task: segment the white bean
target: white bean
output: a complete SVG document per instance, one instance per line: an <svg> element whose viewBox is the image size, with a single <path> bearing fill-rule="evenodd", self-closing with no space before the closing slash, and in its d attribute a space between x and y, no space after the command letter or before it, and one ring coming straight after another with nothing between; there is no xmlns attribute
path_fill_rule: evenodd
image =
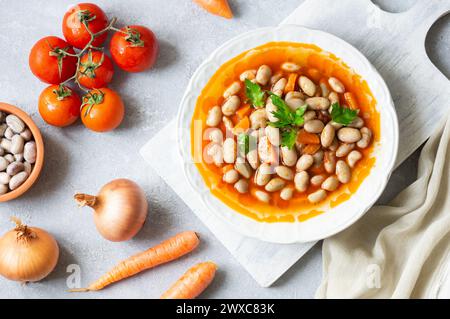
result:
<svg viewBox="0 0 450 319"><path fill-rule="evenodd" d="M233 138L226 138L223 144L223 158L226 163L234 163L236 158L236 144Z"/></svg>
<svg viewBox="0 0 450 319"><path fill-rule="evenodd" d="M13 162L9 164L6 170L6 173L11 176L13 176L24 170L24 164L21 162Z"/></svg>
<svg viewBox="0 0 450 319"><path fill-rule="evenodd" d="M336 78L334 77L330 77L328 81L329 84L332 89L336 92L341 94L345 92L345 88L342 82Z"/></svg>
<svg viewBox="0 0 450 319"><path fill-rule="evenodd" d="M330 105L330 101L326 98L322 97L309 97L311 98L307 98L305 101L309 107L313 110L326 110L328 109Z"/></svg>
<svg viewBox="0 0 450 319"><path fill-rule="evenodd" d="M219 167L223 164L223 148L219 144L211 143L206 149L206 154L211 157L212 160L215 165Z"/></svg>
<svg viewBox="0 0 450 319"><path fill-rule="evenodd" d="M268 136L264 136L260 138L258 145L258 155L262 163L274 163L278 160L276 151L272 144L270 142Z"/></svg>
<svg viewBox="0 0 450 319"><path fill-rule="evenodd" d="M237 81L235 81L224 91L223 96L226 99L232 96L232 95L236 95L241 89L241 83Z"/></svg>
<svg viewBox="0 0 450 319"><path fill-rule="evenodd" d="M239 175L237 171L233 169L229 169L223 176L223 181L229 184L233 184L238 181L239 177Z"/></svg>
<svg viewBox="0 0 450 319"><path fill-rule="evenodd" d="M220 123L222 116L222 111L220 107L218 106L213 106L208 112L206 123L208 126L212 127L216 127Z"/></svg>
<svg viewBox="0 0 450 319"><path fill-rule="evenodd" d="M309 176L307 172L306 171L302 171L298 173L297 172L294 178L294 182L296 190L300 192L304 192L307 190L309 183Z"/></svg>
<svg viewBox="0 0 450 319"><path fill-rule="evenodd" d="M321 184L321 188L328 191L332 191L336 190L339 185L339 180L334 176L330 176Z"/></svg>
<svg viewBox="0 0 450 319"><path fill-rule="evenodd" d="M328 97L330 92L326 84L324 83L320 83L319 85L321 90L322 96L323 97Z"/></svg>
<svg viewBox="0 0 450 319"><path fill-rule="evenodd" d="M254 192L255 197L260 201L265 203L269 203L270 199L270 195L267 193L263 191L258 190Z"/></svg>
<svg viewBox="0 0 450 319"><path fill-rule="evenodd" d="M287 72L295 72L299 70L300 70L300 66L297 64L290 62L286 62L281 65L281 69L282 69Z"/></svg>
<svg viewBox="0 0 450 319"><path fill-rule="evenodd" d="M330 92L328 96L328 98L330 102L331 105L338 103L339 105L339 95L335 92ZM331 109L330 112L331 114Z"/></svg>
<svg viewBox="0 0 450 319"><path fill-rule="evenodd" d="M279 109L271 102L273 101L269 98L268 100L267 98L266 107L265 105L266 113L267 117L270 122L277 122L278 120L278 118L272 113L275 112Z"/></svg>
<svg viewBox="0 0 450 319"><path fill-rule="evenodd" d="M0 195L6 194L9 190L8 186L6 185L0 184Z"/></svg>
<svg viewBox="0 0 450 319"><path fill-rule="evenodd" d="M14 132L9 126L5 131L4 133L4 137L8 139L9 140L11 140L15 133Z"/></svg>
<svg viewBox="0 0 450 319"><path fill-rule="evenodd" d="M286 180L293 180L294 176L294 175L293 171L289 168L285 166L277 166L275 169L275 173L280 177Z"/></svg>
<svg viewBox="0 0 450 319"><path fill-rule="evenodd" d="M272 85L274 85L277 81L283 77L283 74L280 72L276 72L278 73L273 74L270 79L269 83Z"/></svg>
<svg viewBox="0 0 450 319"><path fill-rule="evenodd" d="M9 186L10 190L14 190L16 189L25 182L28 177L28 173L24 171L21 172L12 177L9 183Z"/></svg>
<svg viewBox="0 0 450 319"><path fill-rule="evenodd" d="M362 158L362 154L358 151L356 150L354 150L348 154L347 159L348 165L352 168L355 166L358 161Z"/></svg>
<svg viewBox="0 0 450 319"><path fill-rule="evenodd" d="M222 145L223 143L223 134L221 130L217 128L211 128L207 130L208 139L212 142Z"/></svg>
<svg viewBox="0 0 450 319"><path fill-rule="evenodd" d="M0 147L1 147L8 152L10 152L11 145L11 141L5 138L2 138L0 142Z"/></svg>
<svg viewBox="0 0 450 319"><path fill-rule="evenodd" d="M317 168L318 167L322 164L324 156L324 154L323 150L318 150L317 152L312 155L314 159L314 164Z"/></svg>
<svg viewBox="0 0 450 319"><path fill-rule="evenodd" d="M240 193L243 194L248 192L248 182L244 179L240 179L234 184L234 188Z"/></svg>
<svg viewBox="0 0 450 319"><path fill-rule="evenodd" d="M362 127L360 131L361 135L361 139L357 142L357 146L362 149L367 148L371 141L372 137L372 132L369 128L365 127Z"/></svg>
<svg viewBox="0 0 450 319"><path fill-rule="evenodd" d="M296 164L296 171L298 172L305 171L310 168L313 164L314 163L314 159L312 155L307 154L303 154L298 160Z"/></svg>
<svg viewBox="0 0 450 319"><path fill-rule="evenodd" d="M11 142L10 152L15 155L23 152L24 150L24 144L25 142L22 136L16 134L12 137Z"/></svg>
<svg viewBox="0 0 450 319"><path fill-rule="evenodd" d="M244 162L239 163L237 162L234 167L236 171L240 173L244 178L250 178L252 173L252 169L250 165L248 163Z"/></svg>
<svg viewBox="0 0 450 319"><path fill-rule="evenodd" d="M321 133L324 128L324 126L323 122L317 119L312 120L308 121L304 124L304 130L310 133Z"/></svg>
<svg viewBox="0 0 450 319"><path fill-rule="evenodd" d="M280 178L276 177L275 177L268 182L265 187L265 190L269 192L275 192L281 190L285 185L286 184L284 180Z"/></svg>
<svg viewBox="0 0 450 319"><path fill-rule="evenodd" d="M336 175L338 179L341 183L345 184L349 182L351 178L351 171L349 167L345 161L341 160L339 160L336 164Z"/></svg>
<svg viewBox="0 0 450 319"><path fill-rule="evenodd" d="M282 146L281 149L281 155L282 163L287 166L291 167L295 165L297 161L298 156L296 151L295 148L290 149L286 146Z"/></svg>
<svg viewBox="0 0 450 319"><path fill-rule="evenodd" d="M256 74L256 80L259 84L263 85L266 85L270 79L272 72L269 66L265 65L261 65L258 70Z"/></svg>
<svg viewBox="0 0 450 319"><path fill-rule="evenodd" d="M5 172L0 172L0 184L4 185L9 183L10 179L10 175L9 175Z"/></svg>
<svg viewBox="0 0 450 319"><path fill-rule="evenodd" d="M24 171L28 173L30 176L32 169L32 164L29 164L31 163L25 161L24 164Z"/></svg>
<svg viewBox="0 0 450 319"><path fill-rule="evenodd" d="M246 158L247 156L247 159L252 168L256 170L259 166L258 153L256 149L255 149L248 151Z"/></svg>
<svg viewBox="0 0 450 319"><path fill-rule="evenodd" d="M272 172L273 174L272 168L269 164L265 163L264 163L259 166L259 167L255 173L254 178L254 182L259 186L263 186L267 184L270 181L271 177Z"/></svg>
<svg viewBox="0 0 450 319"><path fill-rule="evenodd" d="M23 152L24 156L24 159L28 162L32 164L34 164L36 160L37 155L37 151L36 144L34 141L30 141L26 143L25 143Z"/></svg>
<svg viewBox="0 0 450 319"><path fill-rule="evenodd" d="M274 127L270 126L267 126L265 129L265 133L271 144L275 146L279 146L280 144L280 135L279 128Z"/></svg>
<svg viewBox="0 0 450 319"><path fill-rule="evenodd" d="M229 116L234 115L236 111L240 105L240 99L238 96L234 95L227 98L222 106L222 112L224 115Z"/></svg>
<svg viewBox="0 0 450 319"><path fill-rule="evenodd" d="M272 92L273 92L277 95L281 96L287 83L287 79L285 78L281 78L274 84L272 88Z"/></svg>
<svg viewBox="0 0 450 319"><path fill-rule="evenodd" d="M26 129L22 132L20 134L24 139L26 141L30 141L32 138L33 137L31 132L28 128Z"/></svg>
<svg viewBox="0 0 450 319"><path fill-rule="evenodd" d="M11 115L6 116L6 124L16 133L21 133L26 127L24 123L20 118L13 114L9 114Z"/></svg>
<svg viewBox="0 0 450 319"><path fill-rule="evenodd" d="M294 111L305 104L305 103L303 99L303 94L297 91L290 91L292 92L288 92L285 97L285 100L286 106L287 104L289 108Z"/></svg>
<svg viewBox="0 0 450 319"><path fill-rule="evenodd" d="M325 199L327 194L326 195L326 191L322 189L320 189L315 192L308 195L308 200L312 203L317 203Z"/></svg>
<svg viewBox="0 0 450 319"><path fill-rule="evenodd" d="M358 116L347 126L357 128L362 128L364 125L364 120L360 117Z"/></svg>
<svg viewBox="0 0 450 319"><path fill-rule="evenodd" d="M355 128L348 127L344 127L340 129L339 129L337 133L337 136L339 140L345 143L354 143L358 142L361 138L361 134L359 130Z"/></svg>
<svg viewBox="0 0 450 319"><path fill-rule="evenodd" d="M310 182L313 186L320 186L323 182L325 179L326 178L322 175L313 175L315 176L311 177Z"/></svg>
<svg viewBox="0 0 450 319"><path fill-rule="evenodd" d="M288 186L288 187L283 188L280 192L280 198L286 201L290 200L293 196L294 190L293 188Z"/></svg>
<svg viewBox="0 0 450 319"><path fill-rule="evenodd" d="M309 110L304 113L304 120L305 122L315 119L317 116L315 111Z"/></svg>
<svg viewBox="0 0 450 319"><path fill-rule="evenodd" d="M300 87L305 94L309 96L314 96L316 92L316 86L308 77L304 76L300 76L300 77L298 81Z"/></svg>
<svg viewBox="0 0 450 319"><path fill-rule="evenodd" d="M0 172L5 171L9 164L9 161L4 157L0 157Z"/></svg>
<svg viewBox="0 0 450 319"><path fill-rule="evenodd" d="M354 149L355 145L354 143L347 144L345 143L343 144L341 144L336 151L336 157L343 157L347 156L350 152L351 151Z"/></svg>
<svg viewBox="0 0 450 319"><path fill-rule="evenodd" d="M222 122L224 123L225 129L226 127L227 131L229 131L233 132L234 125L231 119L226 116L224 116L222 117Z"/></svg>
<svg viewBox="0 0 450 319"><path fill-rule="evenodd" d="M7 125L5 124L0 124L0 137L3 136L4 136L4 134L7 128Z"/></svg>
<svg viewBox="0 0 450 319"><path fill-rule="evenodd" d="M256 110L250 115L249 120L250 118L251 128L254 130L261 128L265 128L267 125L267 121L268 119L267 114L265 109L260 109Z"/></svg>
<svg viewBox="0 0 450 319"><path fill-rule="evenodd" d="M331 174L335 172L336 164L336 157L334 152L328 151L329 152L325 152L324 159L324 167L326 171L327 172Z"/></svg>
<svg viewBox="0 0 450 319"><path fill-rule="evenodd" d="M333 126L329 123L327 123L321 133L321 137L320 135L321 141L321 145L325 148L327 148L332 144L335 137L335 130Z"/></svg>

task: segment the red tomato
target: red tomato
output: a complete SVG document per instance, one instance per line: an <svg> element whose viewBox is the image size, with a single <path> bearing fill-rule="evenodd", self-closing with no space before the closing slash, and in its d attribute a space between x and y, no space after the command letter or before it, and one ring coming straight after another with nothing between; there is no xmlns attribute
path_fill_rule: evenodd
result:
<svg viewBox="0 0 450 319"><path fill-rule="evenodd" d="M91 91L83 97L83 106L81 110L81 118L84 125L91 130L98 132L104 132L112 130L119 126L123 119L124 115L124 105L119 95L115 91L108 88L101 88L99 89L95 89Z"/></svg>
<svg viewBox="0 0 450 319"><path fill-rule="evenodd" d="M92 33L96 33L106 28L108 21L106 16L102 9L97 6L97 5L89 3L82 3L74 6L69 9L64 16L62 28L64 36L70 44L79 49L83 49L88 44L91 39L91 36L87 30L86 25ZM106 39L107 34L106 32L100 35L93 41L92 46L98 47L102 45Z"/></svg>
<svg viewBox="0 0 450 319"><path fill-rule="evenodd" d="M43 90L39 98L38 107L42 118L50 125L61 127L67 126L75 122L79 116L80 113L81 101L80 97L76 93L66 86L52 85Z"/></svg>
<svg viewBox="0 0 450 319"><path fill-rule="evenodd" d="M113 36L110 43L110 50L112 58L117 65L122 69L128 72L140 72L152 67L156 60L159 49L159 44L153 32L149 29L143 26L134 25L122 28L120 32L116 32Z"/></svg>
<svg viewBox="0 0 450 319"><path fill-rule="evenodd" d="M55 36L49 36L39 40L32 48L29 57L29 65L32 73L42 81L51 84L58 84L66 80L75 74L77 62L77 57L65 55L64 53L75 54L74 49L65 41Z"/></svg>
<svg viewBox="0 0 450 319"><path fill-rule="evenodd" d="M85 87L90 88L98 88L105 87L112 79L114 72L113 65L111 59L106 55L102 52L89 50L87 53L82 56L81 60L79 73L78 78L79 83Z"/></svg>

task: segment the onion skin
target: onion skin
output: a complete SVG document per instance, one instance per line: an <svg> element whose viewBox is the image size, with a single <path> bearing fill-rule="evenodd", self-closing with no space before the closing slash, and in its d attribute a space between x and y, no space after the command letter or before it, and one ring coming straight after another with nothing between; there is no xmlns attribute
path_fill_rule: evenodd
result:
<svg viewBox="0 0 450 319"><path fill-rule="evenodd" d="M28 227L24 226L29 232L31 236L17 237L22 232L17 228L8 232L0 238L0 274L4 277L11 280L22 282L35 282L43 279L53 271L58 261L59 255L59 248L57 242L49 233L42 229L35 227Z"/></svg>
<svg viewBox="0 0 450 319"><path fill-rule="evenodd" d="M93 196L84 194L76 194L75 198L81 206L90 206L95 210L94 219L96 227L100 234L106 239L115 242L126 241L131 239L140 231L147 217L148 204L143 190L133 181L126 179L116 179L103 186L97 196Z"/></svg>

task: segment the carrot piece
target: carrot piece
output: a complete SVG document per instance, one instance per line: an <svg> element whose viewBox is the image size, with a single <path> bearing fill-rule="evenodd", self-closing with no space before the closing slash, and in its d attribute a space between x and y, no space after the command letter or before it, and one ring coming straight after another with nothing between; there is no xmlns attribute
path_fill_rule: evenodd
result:
<svg viewBox="0 0 450 319"><path fill-rule="evenodd" d="M287 93L295 90L295 86L297 81L298 74L294 73L291 73L288 78L287 84L286 85L284 91L285 95Z"/></svg>
<svg viewBox="0 0 450 319"><path fill-rule="evenodd" d="M161 299L194 299L199 295L207 288L214 278L217 268L216 264L212 262L204 262L196 265L192 267L172 286L161 296Z"/></svg>
<svg viewBox="0 0 450 319"><path fill-rule="evenodd" d="M319 144L308 144L302 149L302 153L305 154L313 155L314 154L321 148L321 145Z"/></svg>
<svg viewBox="0 0 450 319"><path fill-rule="evenodd" d="M345 92L344 95L344 99L348 105L350 109L357 110L355 109L359 109L356 99L353 93L351 92Z"/></svg>
<svg viewBox="0 0 450 319"><path fill-rule="evenodd" d="M195 4L196 3L210 13L216 15L229 19L233 18L233 14L227 0L194 0Z"/></svg>
<svg viewBox="0 0 450 319"><path fill-rule="evenodd" d="M194 250L199 245L199 237L194 231L187 231L178 234L143 252L142 252L122 261L108 272L92 283L87 288L75 289L69 290L72 292L98 291L109 285L121 280L132 276L140 272L174 260Z"/></svg>
<svg viewBox="0 0 450 319"><path fill-rule="evenodd" d="M301 129L298 133L297 138L297 142L298 142L302 144L320 144L320 140L318 136L315 134L307 132L303 129Z"/></svg>
<svg viewBox="0 0 450 319"><path fill-rule="evenodd" d="M245 118L243 117L250 115L251 111L251 106L248 104L240 108L236 111L236 115L240 118L239 119Z"/></svg>
<svg viewBox="0 0 450 319"><path fill-rule="evenodd" d="M238 130L246 131L250 126L250 122L248 117L246 116L245 116L236 124L234 128L235 130L240 129Z"/></svg>

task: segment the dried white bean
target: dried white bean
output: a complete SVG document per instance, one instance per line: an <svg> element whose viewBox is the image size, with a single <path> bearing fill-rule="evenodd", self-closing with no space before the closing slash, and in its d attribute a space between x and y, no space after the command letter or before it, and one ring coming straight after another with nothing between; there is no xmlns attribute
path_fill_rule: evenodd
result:
<svg viewBox="0 0 450 319"><path fill-rule="evenodd" d="M10 179L10 175L9 175L5 172L0 172L0 184L6 185L4 184L9 184Z"/></svg>
<svg viewBox="0 0 450 319"><path fill-rule="evenodd" d="M313 175L315 176L311 177L310 182L313 186L320 186L323 182L325 179L326 178L322 175Z"/></svg>
<svg viewBox="0 0 450 319"><path fill-rule="evenodd" d="M274 116L273 112L275 112L279 109L271 102L273 101L269 98L266 103L265 110L266 108L266 115L269 121L272 122L277 122L278 120L278 118Z"/></svg>
<svg viewBox="0 0 450 319"><path fill-rule="evenodd" d="M6 116L6 124L16 133L21 133L25 128L26 127L24 123L20 118L13 114L8 114L10 115Z"/></svg>
<svg viewBox="0 0 450 319"><path fill-rule="evenodd" d="M323 150L318 150L317 152L312 155L314 159L314 164L317 168L318 167L322 164L324 156L324 154Z"/></svg>
<svg viewBox="0 0 450 319"><path fill-rule="evenodd" d="M294 178L294 182L296 190L300 192L304 192L307 190L309 183L309 176L307 172L306 171L302 171L298 173L297 172Z"/></svg>
<svg viewBox="0 0 450 319"><path fill-rule="evenodd" d="M281 190L285 185L286 184L284 180L280 178L276 177L275 177L268 182L265 187L265 190L269 192L275 192Z"/></svg>
<svg viewBox="0 0 450 319"><path fill-rule="evenodd" d="M357 142L357 145L358 147L363 149L367 147L370 143L372 138L372 132L369 128L365 127L362 127L360 131L361 135L361 139Z"/></svg>
<svg viewBox="0 0 450 319"><path fill-rule="evenodd" d="M21 162L13 162L9 164L6 170L6 173L11 176L13 176L24 170L24 164Z"/></svg>
<svg viewBox="0 0 450 319"><path fill-rule="evenodd" d="M345 88L342 82L336 78L334 77L330 77L328 81L329 84L332 89L336 92L341 94L345 92Z"/></svg>
<svg viewBox="0 0 450 319"><path fill-rule="evenodd" d="M13 139L12 138L15 134L13 130L9 127L5 130L4 135L4 137L8 139L9 140Z"/></svg>
<svg viewBox="0 0 450 319"><path fill-rule="evenodd" d="M307 197L310 202L313 203L317 203L325 199L327 194L326 195L326 191L322 189L320 189L313 193L312 193Z"/></svg>
<svg viewBox="0 0 450 319"><path fill-rule="evenodd" d="M1 147L8 152L10 152L11 145L11 141L9 139L3 138L2 138L0 142L0 147Z"/></svg>
<svg viewBox="0 0 450 319"><path fill-rule="evenodd" d="M9 161L4 157L0 157L0 172L5 171L9 164Z"/></svg>
<svg viewBox="0 0 450 319"><path fill-rule="evenodd" d="M224 91L223 96L226 99L232 96L232 95L236 95L241 89L241 83L237 81L235 81Z"/></svg>
<svg viewBox="0 0 450 319"><path fill-rule="evenodd" d="M6 194L9 190L8 186L6 185L0 184L0 195Z"/></svg>
<svg viewBox="0 0 450 319"><path fill-rule="evenodd" d="M339 103L339 95L335 92L330 92L328 96L328 98L330 102L331 106L332 105L336 103ZM331 114L331 110L329 110L330 112Z"/></svg>
<svg viewBox="0 0 450 319"><path fill-rule="evenodd" d="M359 116L355 118L348 126L351 127L358 128L362 128L364 125L364 120L360 117Z"/></svg>
<svg viewBox="0 0 450 319"><path fill-rule="evenodd" d="M305 103L303 99L303 94L297 91L290 91L292 92L288 92L285 97L285 102L291 110L295 111L298 108L304 105Z"/></svg>
<svg viewBox="0 0 450 319"><path fill-rule="evenodd" d="M207 146L209 147L206 148L206 152L208 156L210 156L214 164L219 167L223 164L223 147L219 145L214 143Z"/></svg>
<svg viewBox="0 0 450 319"><path fill-rule="evenodd" d="M266 85L270 79L272 72L269 66L265 65L261 65L258 70L256 74L256 80L259 84L263 85Z"/></svg>
<svg viewBox="0 0 450 319"><path fill-rule="evenodd" d="M287 83L287 79L285 78L280 78L272 87L272 92L280 96L281 96ZM281 94L277 94L278 93L280 93L281 91Z"/></svg>
<svg viewBox="0 0 450 319"><path fill-rule="evenodd" d="M347 144L345 143L346 144L341 144L336 151L336 157L343 157L347 156L350 152L351 151L354 149L355 145L354 143Z"/></svg>
<svg viewBox="0 0 450 319"><path fill-rule="evenodd" d="M352 168L355 166L358 161L362 158L362 154L358 151L356 150L354 150L348 154L347 159L348 165Z"/></svg>
<svg viewBox="0 0 450 319"><path fill-rule="evenodd" d="M296 164L296 172L305 171L308 169L313 165L314 161L314 159L312 155L307 154L303 154L298 160Z"/></svg>
<svg viewBox="0 0 450 319"><path fill-rule="evenodd" d="M286 201L290 200L293 196L294 190L293 188L288 186L288 187L283 188L280 192L280 198Z"/></svg>
<svg viewBox="0 0 450 319"><path fill-rule="evenodd" d="M15 154L14 157L15 161L19 162L23 162L24 161L24 157L23 153L18 153L20 154Z"/></svg>
<svg viewBox="0 0 450 319"><path fill-rule="evenodd" d="M223 105L222 106L222 113L227 116L229 116L234 115L236 111L240 105L240 99L238 96L234 95L226 99Z"/></svg>
<svg viewBox="0 0 450 319"><path fill-rule="evenodd" d="M31 163L25 161L24 164L24 171L28 173L30 176L32 169L32 164L29 164Z"/></svg>
<svg viewBox="0 0 450 319"><path fill-rule="evenodd" d="M285 166L277 166L275 169L275 173L280 177L286 180L293 180L294 176L294 175L293 171L289 168Z"/></svg>
<svg viewBox="0 0 450 319"><path fill-rule="evenodd" d="M304 130L310 133L321 133L324 128L324 123L321 121L317 119L312 120L308 121L304 124Z"/></svg>
<svg viewBox="0 0 450 319"><path fill-rule="evenodd" d="M299 70L300 70L300 66L297 64L290 62L286 62L282 64L281 69L288 72L295 72Z"/></svg>
<svg viewBox="0 0 450 319"><path fill-rule="evenodd" d="M220 107L218 106L213 106L208 112L206 123L208 126L212 127L216 127L220 123L222 116L222 111Z"/></svg>
<svg viewBox="0 0 450 319"><path fill-rule="evenodd" d="M15 161L15 159L13 155L11 154L7 154L3 157L9 162L7 163L11 163Z"/></svg>
<svg viewBox="0 0 450 319"><path fill-rule="evenodd" d="M348 127L342 127L344 128L339 129L337 133L337 136L339 140L345 143L354 143L358 142L361 138L361 134L359 130L354 128Z"/></svg>
<svg viewBox="0 0 450 319"><path fill-rule="evenodd" d="M304 120L305 122L315 119L317 116L315 111L309 110L304 113Z"/></svg>
<svg viewBox="0 0 450 319"><path fill-rule="evenodd" d="M261 164L255 173L254 177L254 181L257 185L262 186L266 185L270 180L271 178L272 170L271 166L266 163L262 163L264 164Z"/></svg>
<svg viewBox="0 0 450 319"><path fill-rule="evenodd" d="M277 81L283 77L283 74L280 72L279 72L275 73L275 74L271 76L269 84L270 83L272 85L276 83Z"/></svg>
<svg viewBox="0 0 450 319"><path fill-rule="evenodd" d="M328 191L332 191L336 190L339 185L339 180L334 176L330 176L321 184L321 188Z"/></svg>
<svg viewBox="0 0 450 319"><path fill-rule="evenodd" d="M229 184L233 184L238 181L239 177L239 175L237 171L233 169L229 170L223 175L223 181Z"/></svg>
<svg viewBox="0 0 450 319"><path fill-rule="evenodd" d="M345 184L349 182L351 178L351 171L349 167L345 161L341 160L339 160L336 164L336 175L338 179L341 183Z"/></svg>
<svg viewBox="0 0 450 319"><path fill-rule="evenodd" d="M222 145L223 143L223 134L221 130L217 128L211 128L207 130L208 139L212 142Z"/></svg>
<svg viewBox="0 0 450 319"><path fill-rule="evenodd" d="M236 171L240 173L244 178L250 178L252 173L252 169L250 165L248 163L244 162L237 162L234 167Z"/></svg>
<svg viewBox="0 0 450 319"><path fill-rule="evenodd" d="M270 126L267 126L265 129L265 134L269 140L270 143L275 146L279 146L280 144L280 135L279 128L274 127Z"/></svg>
<svg viewBox="0 0 450 319"><path fill-rule="evenodd" d="M24 144L25 142L22 136L18 135L14 135L11 140L11 143L10 152L15 155L23 152L24 150Z"/></svg>
<svg viewBox="0 0 450 319"><path fill-rule="evenodd" d="M244 179L240 179L234 184L234 188L240 193L243 194L248 192L248 187L249 189L248 182Z"/></svg>
<svg viewBox="0 0 450 319"><path fill-rule="evenodd" d="M278 160L276 150L270 142L268 136L264 136L260 138L258 145L258 155L261 161L261 162L268 163L274 163Z"/></svg>
<svg viewBox="0 0 450 319"><path fill-rule="evenodd" d="M9 186L10 190L14 190L16 189L25 182L28 177L28 173L24 171L23 171L12 177L9 183Z"/></svg>
<svg viewBox="0 0 450 319"><path fill-rule="evenodd" d="M324 159L324 167L326 171L326 172L331 174L335 172L336 164L336 157L334 152L328 151L329 152L325 152Z"/></svg>
<svg viewBox="0 0 450 319"><path fill-rule="evenodd" d="M304 76L300 76L298 83L300 87L305 94L309 96L314 96L316 92L316 86L308 77Z"/></svg>
<svg viewBox="0 0 450 319"><path fill-rule="evenodd" d="M327 98L329 96L330 92L326 84L325 83L321 83L319 84L321 91L321 95L322 97L326 97Z"/></svg>
<svg viewBox="0 0 450 319"><path fill-rule="evenodd" d="M328 109L330 105L330 101L326 98L322 97L309 97L311 98L307 98L305 101L310 108L310 109L315 110L326 110Z"/></svg>
<svg viewBox="0 0 450 319"><path fill-rule="evenodd" d="M321 133L320 140L321 138L321 144L324 148L328 148L332 144L335 137L335 130L333 126L329 123L324 127L324 128Z"/></svg>
<svg viewBox="0 0 450 319"><path fill-rule="evenodd" d="M223 154L224 162L229 163L234 163L236 158L236 143L234 140L234 138L226 138L223 144Z"/></svg>
<svg viewBox="0 0 450 319"><path fill-rule="evenodd" d="M260 201L265 203L269 203L270 199L270 195L267 193L263 191L258 190L254 192L255 197Z"/></svg>
<svg viewBox="0 0 450 319"><path fill-rule="evenodd" d="M268 119L267 114L265 109L260 109L256 110L250 115L249 120L250 118L251 128L254 130L261 128L265 128L267 125L267 121Z"/></svg>
<svg viewBox="0 0 450 319"><path fill-rule="evenodd" d="M256 76L256 70L247 70L240 74L240 81L244 82L246 79L250 80L254 80Z"/></svg>
<svg viewBox="0 0 450 319"><path fill-rule="evenodd" d="M231 119L226 116L223 116L222 118L222 122L223 122L225 127L227 130L232 132L234 127L234 125Z"/></svg>
<svg viewBox="0 0 450 319"><path fill-rule="evenodd" d="M247 154L247 159L252 168L256 170L259 166L258 153L256 149L252 150L250 150Z"/></svg>
<svg viewBox="0 0 450 319"><path fill-rule="evenodd" d="M23 152L24 156L24 159L30 163L33 164L35 163L37 154L36 144L34 141L30 141L26 143L25 143Z"/></svg>
<svg viewBox="0 0 450 319"><path fill-rule="evenodd" d="M22 132L21 131L20 136L22 136L23 137L25 141L30 141L32 138L33 137L31 132L28 128L26 129Z"/></svg>
<svg viewBox="0 0 450 319"><path fill-rule="evenodd" d="M281 149L281 155L282 163L287 166L291 167L295 165L298 157L297 152L295 148L290 149L286 146L282 146Z"/></svg>

